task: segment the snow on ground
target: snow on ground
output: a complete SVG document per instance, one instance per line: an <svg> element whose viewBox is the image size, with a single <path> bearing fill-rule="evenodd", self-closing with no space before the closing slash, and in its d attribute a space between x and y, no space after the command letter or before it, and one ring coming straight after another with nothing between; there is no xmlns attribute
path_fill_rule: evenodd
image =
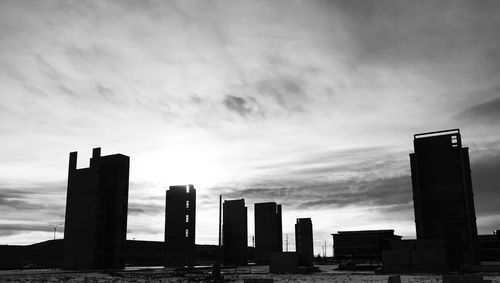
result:
<svg viewBox="0 0 500 283"><path fill-rule="evenodd" d="M147 270L125 271L110 273L88 272L90 273L76 272L66 272L49 270L31 271L0 271L0 282L71 282L78 283L83 282L87 283L116 282L135 282L140 283L159 282L210 282L208 271L200 271L182 276L173 272L173 270L157 269ZM231 269L224 269L223 274L226 282L243 282L245 278L273 278L275 283L288 282L300 283L303 282L313 282L324 283L328 282L337 283L353 282L380 283L386 283L389 275L374 275L371 271L360 272L336 271L333 266L321 266L322 272L311 274L271 274L267 273L267 267L259 267ZM440 275L401 275L401 283L429 283L442 282ZM490 274L483 277L496 283L500 283L500 274Z"/></svg>

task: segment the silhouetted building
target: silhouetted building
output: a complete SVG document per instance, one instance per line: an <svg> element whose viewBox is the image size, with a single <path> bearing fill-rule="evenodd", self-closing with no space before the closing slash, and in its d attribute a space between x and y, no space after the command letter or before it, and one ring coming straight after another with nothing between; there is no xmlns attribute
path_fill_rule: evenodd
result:
<svg viewBox="0 0 500 283"><path fill-rule="evenodd" d="M271 252L269 256L269 272L274 274L287 273L298 273L298 256L296 252Z"/></svg>
<svg viewBox="0 0 500 283"><path fill-rule="evenodd" d="M332 234L333 238L334 258L338 260L360 260L381 262L382 256L382 250L389 249L391 240L398 240L402 238L402 236L394 235L394 230L364 230L360 231L340 231L336 234Z"/></svg>
<svg viewBox="0 0 500 283"><path fill-rule="evenodd" d="M489 235L480 235L478 236L480 251L480 262L500 262L500 230L496 230L496 231Z"/></svg>
<svg viewBox="0 0 500 283"><path fill-rule="evenodd" d="M255 221L255 261L259 264L268 264L269 262L271 252L282 252L282 210L281 205L278 205L274 202L269 202L265 203L257 203L254 205Z"/></svg>
<svg viewBox="0 0 500 283"><path fill-rule="evenodd" d="M223 240L224 264L245 265L247 264L247 248L248 244L247 233L247 207L245 207L245 202L243 198L238 200L225 200L223 206Z"/></svg>
<svg viewBox="0 0 500 283"><path fill-rule="evenodd" d="M383 273L431 273L448 272L448 263L446 255L446 251L443 239L437 239L421 240L394 240L390 241L390 249L382 251Z"/></svg>
<svg viewBox="0 0 500 283"><path fill-rule="evenodd" d="M312 222L310 218L300 218L296 220L295 229L295 238L296 250L298 257L298 265L301 266L311 267L313 264L314 251L313 250L313 237Z"/></svg>
<svg viewBox="0 0 500 283"><path fill-rule="evenodd" d="M62 264L64 241L62 238L55 240L51 240L29 245L0 245L0 270L25 269L38 269L61 268ZM126 240L124 251L126 266L157 266L164 265L165 259L164 260L165 241L160 241ZM195 262L200 265L210 266L219 261L219 245L195 245ZM249 247L249 254L253 253L253 248ZM0 282L3 277L0 274Z"/></svg>
<svg viewBox="0 0 500 283"><path fill-rule="evenodd" d="M195 225L196 203L196 191L192 185L182 186L170 186L166 193L166 205L165 228L165 266L190 266L194 265L195 241Z"/></svg>
<svg viewBox="0 0 500 283"><path fill-rule="evenodd" d="M417 239L444 239L450 268L454 269L463 264L479 264L478 249L478 239L472 187L468 148L462 146L460 131L458 129L450 130L418 134L414 135L414 147L415 153L410 154L413 193Z"/></svg>
<svg viewBox="0 0 500 283"><path fill-rule="evenodd" d="M64 241L63 269L118 269L124 268L124 247L126 239L128 199L129 171L129 157L121 154L100 156L100 148L94 148L89 168L76 169L77 159L77 152L70 152L67 192Z"/></svg>

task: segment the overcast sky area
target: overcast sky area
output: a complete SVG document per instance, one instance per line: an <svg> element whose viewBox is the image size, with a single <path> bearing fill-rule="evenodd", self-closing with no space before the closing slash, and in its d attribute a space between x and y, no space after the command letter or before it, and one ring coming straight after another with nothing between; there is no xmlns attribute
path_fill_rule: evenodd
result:
<svg viewBox="0 0 500 283"><path fill-rule="evenodd" d="M316 254L327 239L331 256L331 234L341 230L370 229L393 229L405 238L415 238L415 230L409 160L415 133L460 127L464 146L469 146L478 229L481 235L500 228L500 14L500 1L434 1L368 0L322 1L301 0L203 1L1 1L0 6L0 244L29 244L53 238L49 224L64 223L68 158L71 151L79 152L78 168L87 167L93 147L101 147L103 155L121 153L131 157L127 239L164 240L165 191L170 185L193 184L197 190L196 243L217 244L218 194L227 199L244 198L248 207L249 244L254 231L253 203L271 201L283 204L283 234L289 234L290 250L294 250L294 226L296 217L312 217ZM57 238L64 237L60 227Z"/></svg>

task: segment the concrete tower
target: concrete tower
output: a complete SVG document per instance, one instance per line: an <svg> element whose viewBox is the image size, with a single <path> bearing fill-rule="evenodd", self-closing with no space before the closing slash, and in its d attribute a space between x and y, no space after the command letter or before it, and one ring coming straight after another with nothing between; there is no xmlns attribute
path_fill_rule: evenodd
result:
<svg viewBox="0 0 500 283"><path fill-rule="evenodd" d="M192 185L183 185L181 186L170 186L166 193L166 205L165 228L165 266L194 266L195 241L195 225L196 203L196 191Z"/></svg>
<svg viewBox="0 0 500 283"><path fill-rule="evenodd" d="M454 269L463 264L477 264L479 259L478 254L478 239L469 158L468 147L462 147L460 131L458 129L418 134L414 135L414 153L410 154L413 193L417 239L444 239L447 252L447 256L450 267Z"/></svg>
<svg viewBox="0 0 500 283"><path fill-rule="evenodd" d="M77 159L77 152L70 152L67 192L64 239L63 269L120 269L125 267L124 254L124 248L126 239L128 199L129 171L129 157L121 154L100 156L101 148L94 148L89 168L76 169Z"/></svg>

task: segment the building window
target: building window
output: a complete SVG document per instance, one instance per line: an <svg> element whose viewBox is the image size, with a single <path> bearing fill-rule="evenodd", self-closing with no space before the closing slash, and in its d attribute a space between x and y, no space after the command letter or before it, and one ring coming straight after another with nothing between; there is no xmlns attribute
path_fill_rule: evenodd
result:
<svg viewBox="0 0 500 283"><path fill-rule="evenodd" d="M186 208L189 208L189 201L186 201Z"/></svg>
<svg viewBox="0 0 500 283"><path fill-rule="evenodd" d="M186 238L189 237L189 229L185 229L185 236Z"/></svg>
<svg viewBox="0 0 500 283"><path fill-rule="evenodd" d="M189 221L189 215L186 215L186 223L190 222Z"/></svg>
<svg viewBox="0 0 500 283"><path fill-rule="evenodd" d="M189 185L186 185L186 193L189 193Z"/></svg>
<svg viewBox="0 0 500 283"><path fill-rule="evenodd" d="M458 145L458 137L456 135L452 135L454 136L451 136L451 141L452 147L457 147Z"/></svg>

